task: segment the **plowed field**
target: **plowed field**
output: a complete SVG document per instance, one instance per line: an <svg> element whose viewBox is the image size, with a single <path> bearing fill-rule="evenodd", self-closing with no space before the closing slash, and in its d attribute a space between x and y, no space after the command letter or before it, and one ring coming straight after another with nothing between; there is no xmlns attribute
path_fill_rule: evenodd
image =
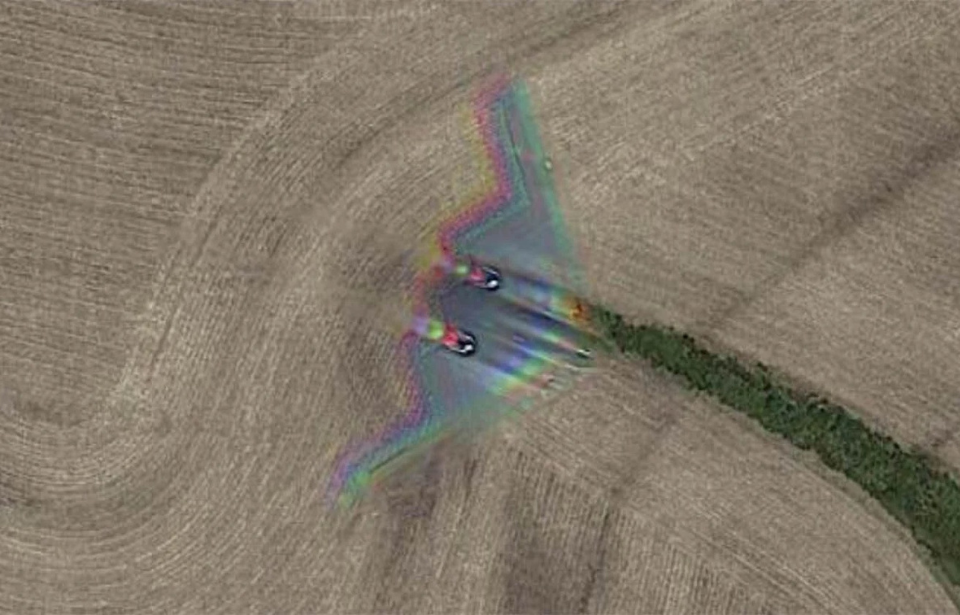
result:
<svg viewBox="0 0 960 615"><path fill-rule="evenodd" d="M821 388L900 439L937 448L955 468L960 326L955 254L960 11L948 2L660 2L482 1L40 2L0 2L0 565L0 611L12 613L522 612L943 613L955 610L903 531L851 486L757 428L640 365L606 362L581 385L463 450L440 450L421 474L402 477L349 514L328 509L322 497L335 453L345 441L368 434L401 412L392 363L398 313L411 272L410 248L426 239L469 181L472 157L459 114L478 78L506 69L528 81L567 217L597 299L626 315L689 327Z"/></svg>

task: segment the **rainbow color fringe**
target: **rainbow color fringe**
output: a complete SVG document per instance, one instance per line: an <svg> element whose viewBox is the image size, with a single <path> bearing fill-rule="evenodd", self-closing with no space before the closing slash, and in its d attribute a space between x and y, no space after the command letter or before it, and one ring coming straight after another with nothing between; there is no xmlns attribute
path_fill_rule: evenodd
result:
<svg viewBox="0 0 960 615"><path fill-rule="evenodd" d="M534 119L528 93L523 83L498 75L480 88L473 101L469 138L482 173L472 198L441 224L434 242L428 247L429 263L416 277L413 286L413 325L400 341L401 368L409 378L407 414L360 444L349 447L339 454L328 495L344 506L353 502L360 494L425 447L447 437L486 428L528 400L531 392L542 388L552 377L548 374L555 357L535 349L517 351L494 368L478 367L474 379L483 389L471 399L445 384L450 375L436 373L427 365L436 345L422 343L423 339L438 341L449 328L436 314L436 286L452 272L462 274L462 259L471 244L481 243L484 235L517 216L536 215L548 227L545 255L524 254L522 259L529 268L549 271L550 277L565 276L563 287L576 291L583 288L583 280L557 204L552 180ZM574 291L561 292L545 285L537 302L541 307L561 314L577 327L588 321ZM537 334L544 340L559 343L562 336L546 328ZM564 259L562 266L556 263L558 253Z"/></svg>

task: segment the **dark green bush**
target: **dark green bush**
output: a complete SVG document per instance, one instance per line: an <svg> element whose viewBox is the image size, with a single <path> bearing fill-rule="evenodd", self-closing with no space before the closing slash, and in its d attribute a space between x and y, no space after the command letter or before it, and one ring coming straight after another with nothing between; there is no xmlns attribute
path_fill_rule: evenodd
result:
<svg viewBox="0 0 960 615"><path fill-rule="evenodd" d="M813 450L827 466L843 473L881 503L887 511L909 529L917 541L928 549L949 580L960 588L960 487L950 475L934 468L932 459L918 451L906 451L890 438L873 430L844 409L820 397L802 394L785 385L764 365L745 366L733 357L715 354L699 346L692 337L669 328L629 324L619 315L602 308L593 307L598 327L619 350L642 357L656 367L680 376L691 389L710 394L725 404L754 418L765 428L784 437L799 448Z"/></svg>

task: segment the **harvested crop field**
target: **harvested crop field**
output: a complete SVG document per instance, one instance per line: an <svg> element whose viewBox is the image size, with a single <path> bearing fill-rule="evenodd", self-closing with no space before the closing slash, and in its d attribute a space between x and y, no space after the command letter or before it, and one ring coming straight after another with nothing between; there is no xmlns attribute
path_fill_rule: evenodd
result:
<svg viewBox="0 0 960 615"><path fill-rule="evenodd" d="M446 206L470 190L471 158L458 115L476 80L509 69L528 82L568 219L598 299L627 315L689 327L833 394L898 438L932 447L954 466L959 337L952 232L956 227L959 12L948 3L734 2L404 1L302 2L0 2L0 486L0 611L14 613L510 612L944 613L956 610L908 535L862 493L787 444L642 365L606 360L583 384L464 450L440 449L421 473L399 478L350 513L328 509L322 493L338 446L374 430L399 412L391 352L410 267L408 249L430 234Z"/></svg>

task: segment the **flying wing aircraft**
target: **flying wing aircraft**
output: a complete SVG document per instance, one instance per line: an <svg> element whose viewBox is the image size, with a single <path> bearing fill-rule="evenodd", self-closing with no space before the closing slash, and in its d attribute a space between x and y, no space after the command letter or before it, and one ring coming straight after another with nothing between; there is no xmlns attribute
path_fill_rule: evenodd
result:
<svg viewBox="0 0 960 615"><path fill-rule="evenodd" d="M405 374L413 394L405 417L341 458L333 483L336 491L351 501L360 490L421 449L452 433L461 434L486 427L515 411L548 383L574 381L573 375L590 366L593 337L580 298L584 293L582 273L557 205L549 163L543 151L524 83L500 80L478 94L474 118L484 146L485 161L492 174L491 191L485 197L442 225L439 231L440 259L415 285L417 294L413 330L401 343Z"/></svg>

